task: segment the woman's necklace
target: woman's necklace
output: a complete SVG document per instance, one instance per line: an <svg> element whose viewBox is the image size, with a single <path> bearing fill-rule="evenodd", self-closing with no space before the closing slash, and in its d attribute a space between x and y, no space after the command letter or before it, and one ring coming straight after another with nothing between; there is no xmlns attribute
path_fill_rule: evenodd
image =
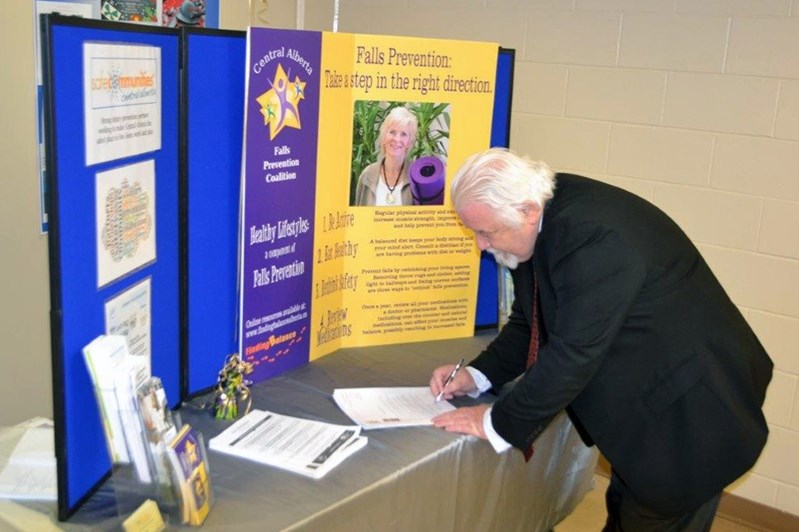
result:
<svg viewBox="0 0 799 532"><path fill-rule="evenodd" d="M385 158L381 162L381 172L388 191L386 195L386 201L389 205L394 203L394 198L393 191L397 188L402 172L404 168L404 159L396 178L393 186L389 185L386 171L385 166Z"/></svg>

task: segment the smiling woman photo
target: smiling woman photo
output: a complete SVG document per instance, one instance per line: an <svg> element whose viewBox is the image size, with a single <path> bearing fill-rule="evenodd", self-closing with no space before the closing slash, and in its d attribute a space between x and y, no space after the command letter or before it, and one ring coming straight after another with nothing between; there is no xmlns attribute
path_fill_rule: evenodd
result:
<svg viewBox="0 0 799 532"><path fill-rule="evenodd" d="M411 205L413 201L408 174L409 168L408 154L415 142L418 126L417 117L405 107L394 107L381 124L377 143L379 151L377 161L367 166L359 177L356 190L354 206L388 206Z"/></svg>

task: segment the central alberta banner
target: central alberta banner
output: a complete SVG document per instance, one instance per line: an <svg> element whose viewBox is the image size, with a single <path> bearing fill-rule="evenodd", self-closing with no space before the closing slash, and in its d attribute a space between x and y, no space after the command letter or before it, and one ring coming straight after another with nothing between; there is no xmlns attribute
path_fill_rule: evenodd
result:
<svg viewBox="0 0 799 532"><path fill-rule="evenodd" d="M498 46L491 43L253 28L248 31L245 132L242 185L240 354L255 366L251 379L258 382L345 347L399 343L469 336L473 335L480 255L470 234L461 226L448 196L451 177L469 155L489 147ZM396 149L406 154L396 169L391 152Z"/></svg>

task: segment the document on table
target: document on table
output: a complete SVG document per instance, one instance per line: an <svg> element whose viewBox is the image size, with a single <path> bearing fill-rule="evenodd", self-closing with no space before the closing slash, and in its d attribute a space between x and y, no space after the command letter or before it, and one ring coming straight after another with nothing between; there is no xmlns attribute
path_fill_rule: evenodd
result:
<svg viewBox="0 0 799 532"><path fill-rule="evenodd" d="M428 425L432 425L432 418L440 414L455 409L448 401L436 401L428 387L387 387L385 388L347 388L334 390L333 398L341 409L354 421L365 429Z"/></svg>
<svg viewBox="0 0 799 532"><path fill-rule="evenodd" d="M56 462L54 444L54 433L52 423L46 419L47 423L37 423L18 429L25 428L25 432L14 448L9 458L6 466L0 473L0 498L4 498L23 500L57 500Z"/></svg>
<svg viewBox="0 0 799 532"><path fill-rule="evenodd" d="M209 449L273 466L316 479L320 478L352 454L366 445L368 439L360 434L360 426L338 425L286 416L267 411L253 410L217 436L209 440Z"/></svg>

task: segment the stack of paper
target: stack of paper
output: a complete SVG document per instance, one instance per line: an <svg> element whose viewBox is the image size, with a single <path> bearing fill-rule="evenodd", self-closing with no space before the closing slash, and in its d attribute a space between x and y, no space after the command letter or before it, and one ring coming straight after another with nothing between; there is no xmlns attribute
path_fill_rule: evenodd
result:
<svg viewBox="0 0 799 532"><path fill-rule="evenodd" d="M15 430L25 430L24 434L15 447L6 466L0 474L0 498L46 500L56 500L57 495L56 480L56 463L54 447L54 434L52 421L43 419L32 424L19 425Z"/></svg>
<svg viewBox="0 0 799 532"><path fill-rule="evenodd" d="M150 378L149 369L145 357L130 355L125 337L120 335L100 335L83 348L83 353L94 387L109 448L114 463L133 463L140 481L146 484L152 480L146 437L139 418L136 390Z"/></svg>
<svg viewBox="0 0 799 532"><path fill-rule="evenodd" d="M341 409L354 421L365 429L428 425L432 425L432 418L447 411L454 410L453 406L446 401L436 401L428 387L388 387L386 388L358 388L338 389L334 390L333 398Z"/></svg>
<svg viewBox="0 0 799 532"><path fill-rule="evenodd" d="M316 479L320 478L367 443L367 438L360 435L360 427L338 425L286 416L266 411L253 410L220 434L209 441L209 449L283 469Z"/></svg>

